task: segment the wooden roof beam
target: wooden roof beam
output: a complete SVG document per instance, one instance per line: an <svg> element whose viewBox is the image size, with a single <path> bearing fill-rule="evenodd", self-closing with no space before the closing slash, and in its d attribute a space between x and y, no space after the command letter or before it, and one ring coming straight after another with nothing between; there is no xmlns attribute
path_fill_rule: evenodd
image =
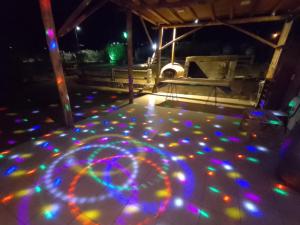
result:
<svg viewBox="0 0 300 225"><path fill-rule="evenodd" d="M156 3L151 4L147 3L145 5L146 7L151 9L166 8L175 8L186 7L190 6L194 4L200 3L201 4L207 4L209 0L180 0L182 1L174 2L160 1Z"/></svg>
<svg viewBox="0 0 300 225"><path fill-rule="evenodd" d="M223 21L224 23L231 24L238 24L257 23L270 22L281 21L287 18L287 16L263 16L261 17L254 17L238 19L227 20ZM218 21L212 22L202 22L202 24L201 21L197 24L193 23L181 24L163 25L164 29L179 28L198 27L200 27L204 25L207 26L216 26L223 25L223 23Z"/></svg>
<svg viewBox="0 0 300 225"><path fill-rule="evenodd" d="M58 33L60 33L68 27L75 19L79 17L82 12L87 8L92 1L93 0L83 0L79 5L72 13L67 19L65 22L58 31Z"/></svg>
<svg viewBox="0 0 300 225"><path fill-rule="evenodd" d="M179 23L184 23L184 21L180 16L179 14L178 16L178 13L172 9L169 9L169 10L174 17L179 21L181 22Z"/></svg>
<svg viewBox="0 0 300 225"><path fill-rule="evenodd" d="M159 48L159 50L163 50L171 45L175 42L177 42L196 32L199 30L204 28L206 26L202 26L200 27L194 28L194 29L174 39L163 46Z"/></svg>
<svg viewBox="0 0 300 225"><path fill-rule="evenodd" d="M235 6L236 0L231 0L230 3L230 12L229 13L231 21L233 18L234 20L235 12Z"/></svg>
<svg viewBox="0 0 300 225"><path fill-rule="evenodd" d="M211 17L213 21L217 21L215 20L217 19L215 9L214 2L215 1L211 0L208 5L209 5L209 6L211 13Z"/></svg>
<svg viewBox="0 0 300 225"><path fill-rule="evenodd" d="M169 21L157 12L155 10L151 9L150 9L146 7L145 10L146 10L157 18L161 21L162 21L166 24L171 24L170 21Z"/></svg>
<svg viewBox="0 0 300 225"><path fill-rule="evenodd" d="M109 0L112 2L117 5L121 7L124 7L128 9L132 10L133 13L140 17L141 17L147 21L155 25L158 25L158 23L152 19L144 15L141 11L141 7L138 7L140 6L134 4L131 2L120 0Z"/></svg>
<svg viewBox="0 0 300 225"><path fill-rule="evenodd" d="M249 15L252 16L254 16L260 1L258 0L253 0Z"/></svg>
<svg viewBox="0 0 300 225"><path fill-rule="evenodd" d="M91 8L83 14L76 18L72 21L71 21L60 29L58 32L58 37L62 37L64 36L71 31L77 26L84 22L84 21L98 10L105 5L108 1L109 0L101 0L103 1L99 1L95 6Z"/></svg>
<svg viewBox="0 0 300 225"><path fill-rule="evenodd" d="M277 13L277 12L281 6L281 4L284 2L282 0L278 0L275 4L272 9L272 15L274 15L274 17Z"/></svg>
<svg viewBox="0 0 300 225"><path fill-rule="evenodd" d="M260 36L248 31L234 25L225 23L222 23L222 24L235 30L247 35L247 36L251 37L256 40L271 47L275 49L278 47L277 45L261 37Z"/></svg>

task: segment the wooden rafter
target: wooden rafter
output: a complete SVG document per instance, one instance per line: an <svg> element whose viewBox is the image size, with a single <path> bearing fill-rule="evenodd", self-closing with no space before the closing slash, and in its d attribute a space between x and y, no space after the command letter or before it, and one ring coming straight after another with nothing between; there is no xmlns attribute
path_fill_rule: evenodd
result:
<svg viewBox="0 0 300 225"><path fill-rule="evenodd" d="M260 36L248 31L236 26L231 24L224 23L222 24L231 28L247 35L253 38L254 39L255 39L275 49L275 48L279 47L277 45L261 37Z"/></svg>
<svg viewBox="0 0 300 225"><path fill-rule="evenodd" d="M75 18L67 24L62 26L60 30L58 32L58 36L61 37L65 35L69 32L73 30L74 28L82 23L89 17L102 7L109 1L107 0L102 0L104 1L99 1L95 6L91 8L87 11L81 15L80 15L76 18Z"/></svg>
<svg viewBox="0 0 300 225"><path fill-rule="evenodd" d="M283 2L282 0L277 0L277 1L273 7L272 8L272 15L276 15L278 10Z"/></svg>
<svg viewBox="0 0 300 225"><path fill-rule="evenodd" d="M194 7L188 7L188 8L191 12L194 18L198 18L196 11L192 8Z"/></svg>
<svg viewBox="0 0 300 225"><path fill-rule="evenodd" d="M153 3L151 4L147 3L144 5L148 8L154 9L163 8L175 8L186 7L190 6L194 4L200 3L201 4L205 4L210 0L182 0L180 1L174 2L160 1L156 2L158 3Z"/></svg>
<svg viewBox="0 0 300 225"><path fill-rule="evenodd" d="M181 23L184 23L184 21L178 13L173 9L168 9L173 16Z"/></svg>
<svg viewBox="0 0 300 225"><path fill-rule="evenodd" d="M70 26L71 23L78 18L81 14L89 5L92 1L93 0L83 0L80 4L67 19L60 29L59 29L58 33L60 34L64 29L65 31L67 27Z"/></svg>
<svg viewBox="0 0 300 225"><path fill-rule="evenodd" d="M166 24L171 24L170 21L169 21L159 13L156 11L152 9L146 8L146 10L157 18L161 21L162 21Z"/></svg>
<svg viewBox="0 0 300 225"><path fill-rule="evenodd" d="M246 18L239 19L225 20L222 22L229 24L238 24L257 23L270 22L281 21L287 18L285 17L287 16L264 16L260 17L256 17ZM196 24L194 23L190 23L186 24L180 24L164 25L163 27L166 29L175 28L173 27L179 28L198 27L202 27L203 25L203 23ZM205 26L216 26L223 25L223 23L218 21L214 21L216 22L209 22L205 23Z"/></svg>
<svg viewBox="0 0 300 225"><path fill-rule="evenodd" d="M175 42L179 41L196 32L199 30L204 28L206 26L202 26L200 27L194 28L194 29L180 36L169 42L160 48L160 50L163 50L171 45Z"/></svg>
<svg viewBox="0 0 300 225"><path fill-rule="evenodd" d="M122 0L109 0L120 7L122 7L132 10L133 13L140 17L141 17L151 23L155 25L157 25L157 21L156 23L153 19L146 16L141 12L142 10L143 9L139 6L134 4L130 1Z"/></svg>
<svg viewBox="0 0 300 225"><path fill-rule="evenodd" d="M231 16L229 16L231 20L234 19L235 13L235 6L236 0L231 0L230 3L230 7L229 8L230 10L229 15Z"/></svg>
<svg viewBox="0 0 300 225"><path fill-rule="evenodd" d="M257 8L260 2L260 0L253 0L252 3L250 10L250 14L249 12L250 16L254 16L257 10Z"/></svg>
<svg viewBox="0 0 300 225"><path fill-rule="evenodd" d="M211 13L211 17L213 21L217 21L215 20L217 19L215 9L214 2L215 1L211 0L208 5L210 9Z"/></svg>

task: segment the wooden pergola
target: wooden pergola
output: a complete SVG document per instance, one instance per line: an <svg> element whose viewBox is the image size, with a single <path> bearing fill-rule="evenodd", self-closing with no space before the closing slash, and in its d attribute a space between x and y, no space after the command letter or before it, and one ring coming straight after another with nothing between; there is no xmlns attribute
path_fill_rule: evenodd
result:
<svg viewBox="0 0 300 225"><path fill-rule="evenodd" d="M68 18L58 31L55 28L51 4L51 0L39 0L41 12L45 29L50 55L64 113L66 126L72 128L73 122L71 108L62 67L57 39L65 35L110 1L126 10L127 16L128 48L127 46L128 63L129 102L133 104L133 78L132 74L133 58L132 35L132 13L140 17L142 23L150 43L154 44L145 23L147 21L159 29L158 44L156 52L157 62L157 75L155 81L155 88L159 81L159 72L161 69L161 51L166 48L172 45L172 51L171 62L174 63L175 53L175 43L199 30L211 26L226 26L238 31L255 39L260 42L269 46L275 50L268 70L266 76L266 80L272 80L274 76L278 63L292 26L294 17L300 12L300 0L83 0ZM242 24L274 22L276 21L284 21L284 25L277 43L275 43L238 26ZM171 41L163 45L163 34L166 29L173 29L173 36ZM177 37L175 32L181 28L192 28L186 33Z"/></svg>

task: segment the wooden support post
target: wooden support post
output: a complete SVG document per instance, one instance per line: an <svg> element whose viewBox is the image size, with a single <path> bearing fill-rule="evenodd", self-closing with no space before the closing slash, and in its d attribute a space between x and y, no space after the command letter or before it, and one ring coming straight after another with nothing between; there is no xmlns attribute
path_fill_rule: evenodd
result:
<svg viewBox="0 0 300 225"><path fill-rule="evenodd" d="M164 29L161 27L159 27L158 42L156 51L157 63L157 69L156 73L155 84L153 88L153 92L157 92L158 91L157 88L159 81L160 74L161 68L161 50L163 39L163 35Z"/></svg>
<svg viewBox="0 0 300 225"><path fill-rule="evenodd" d="M266 75L266 79L268 80L272 80L276 71L278 63L284 47L288 38L291 28L292 28L293 20L289 21L286 21L285 23L282 31L278 42L278 46L275 50L270 64Z"/></svg>
<svg viewBox="0 0 300 225"><path fill-rule="evenodd" d="M134 100L133 81L133 51L132 28L132 13L129 9L127 12L127 32L128 34L127 45L128 65L128 75L129 93L129 103L132 104Z"/></svg>
<svg viewBox="0 0 300 225"><path fill-rule="evenodd" d="M173 39L172 48L171 59L171 63L174 64L175 58L175 50L176 40L175 42L176 36L176 28L173 28Z"/></svg>
<svg viewBox="0 0 300 225"><path fill-rule="evenodd" d="M45 28L48 47L49 49L50 57L54 72L56 77L56 81L60 97L60 100L63 107L63 111L65 120L66 127L72 128L74 124L73 125L73 120L71 108L67 89L65 81L64 73L61 61L59 50L54 22L51 4L51 0L39 0L41 13L43 22Z"/></svg>

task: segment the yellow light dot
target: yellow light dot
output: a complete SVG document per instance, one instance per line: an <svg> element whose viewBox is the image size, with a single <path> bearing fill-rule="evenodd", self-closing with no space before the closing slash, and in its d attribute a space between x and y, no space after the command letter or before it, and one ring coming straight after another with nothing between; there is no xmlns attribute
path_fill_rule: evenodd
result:
<svg viewBox="0 0 300 225"><path fill-rule="evenodd" d="M160 198L165 198L170 197L170 194L168 190L164 189L160 190L159 189L156 193L156 196Z"/></svg>
<svg viewBox="0 0 300 225"><path fill-rule="evenodd" d="M101 214L99 211L100 210L87 210L89 211L85 211L80 214L80 216L84 216L88 217L88 218L93 220L98 219L100 218Z"/></svg>
<svg viewBox="0 0 300 225"><path fill-rule="evenodd" d="M236 172L229 172L228 174L227 172L227 176L233 179L240 178L241 176L242 175Z"/></svg>
<svg viewBox="0 0 300 225"><path fill-rule="evenodd" d="M224 148L220 147L215 147L212 149L216 152L224 152L225 151Z"/></svg>
<svg viewBox="0 0 300 225"><path fill-rule="evenodd" d="M230 207L232 208L228 208L225 210L225 214L230 218L234 220L238 220L242 219L245 215L244 212L239 209L240 208Z"/></svg>

